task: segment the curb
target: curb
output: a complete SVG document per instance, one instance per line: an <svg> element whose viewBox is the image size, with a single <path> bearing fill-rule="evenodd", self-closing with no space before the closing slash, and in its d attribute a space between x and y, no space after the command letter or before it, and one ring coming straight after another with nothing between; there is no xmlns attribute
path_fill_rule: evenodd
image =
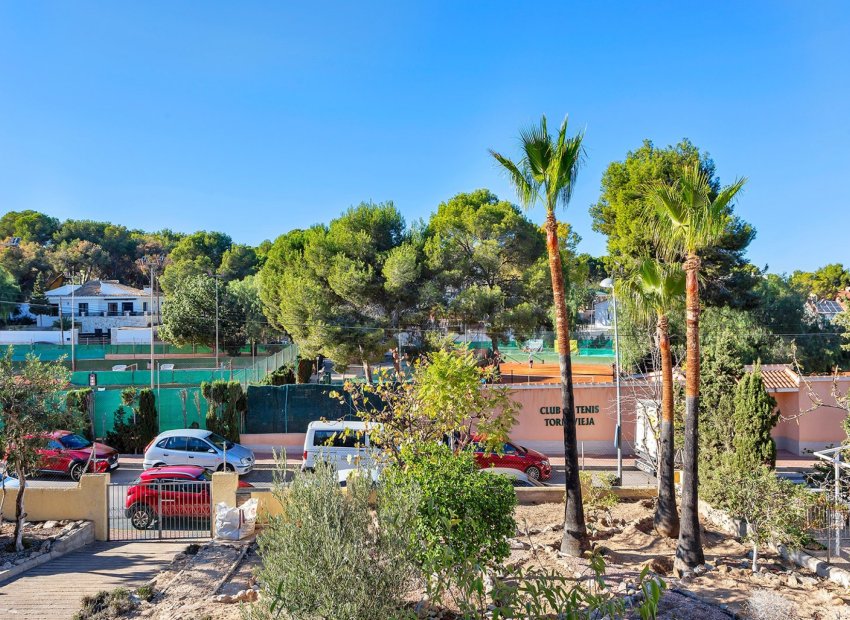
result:
<svg viewBox="0 0 850 620"><path fill-rule="evenodd" d="M93 522L87 521L81 526L70 531L67 536L55 542L50 551L33 558L4 571L0 571L0 585L13 578L33 568L81 548L95 540Z"/></svg>

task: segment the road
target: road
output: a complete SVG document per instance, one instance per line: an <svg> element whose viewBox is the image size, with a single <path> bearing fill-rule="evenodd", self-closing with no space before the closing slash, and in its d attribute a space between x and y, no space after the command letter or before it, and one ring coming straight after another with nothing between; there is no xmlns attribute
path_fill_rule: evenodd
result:
<svg viewBox="0 0 850 620"><path fill-rule="evenodd" d="M276 465L272 459L258 455L257 467L241 479L259 488L272 488L274 481L274 472ZM111 473L110 482L114 484L127 485L135 481L143 470L140 456L122 456L120 468ZM632 461L627 461L624 466L623 480L624 486L656 486L655 478L635 468ZM76 484L67 477L50 475L28 480L28 484L34 486L72 486ZM563 485L565 481L563 458L552 458L552 477L546 482L553 485ZM615 473L616 469L613 463L608 460L594 461L587 465L587 469L600 472ZM291 479L292 473L300 467L301 458L288 458L287 463L287 479Z"/></svg>

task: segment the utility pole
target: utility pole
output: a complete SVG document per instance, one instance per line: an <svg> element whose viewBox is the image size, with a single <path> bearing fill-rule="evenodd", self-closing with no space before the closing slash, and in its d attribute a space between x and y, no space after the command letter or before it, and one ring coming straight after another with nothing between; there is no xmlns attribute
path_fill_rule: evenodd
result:
<svg viewBox="0 0 850 620"><path fill-rule="evenodd" d="M70 271L63 274L70 281L71 289L71 325L70 329L71 343L71 369L73 373L76 370L75 359L75 292L76 287L75 280L76 272ZM64 319L62 315L61 300L60 301L59 311L60 317L60 327Z"/></svg>
<svg viewBox="0 0 850 620"><path fill-rule="evenodd" d="M215 360L216 370L218 371L220 367L219 362L219 280L221 276L213 271L207 272L210 277L214 278L215 282Z"/></svg>
<svg viewBox="0 0 850 620"><path fill-rule="evenodd" d="M150 280L150 296L148 316L149 320L150 338L150 365L149 369L150 375L150 389L153 390L155 386L154 374L155 372L154 317L154 292L157 267L161 267L165 259L164 255L159 254L147 255L145 257L138 259L137 263L142 269L147 268Z"/></svg>

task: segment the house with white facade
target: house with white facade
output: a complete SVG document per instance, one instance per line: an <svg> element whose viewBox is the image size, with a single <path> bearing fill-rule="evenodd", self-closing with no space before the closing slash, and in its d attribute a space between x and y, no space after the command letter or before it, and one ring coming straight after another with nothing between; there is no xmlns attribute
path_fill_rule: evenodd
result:
<svg viewBox="0 0 850 620"><path fill-rule="evenodd" d="M152 297L150 287L139 289L111 280L92 280L80 285L65 284L44 293L51 304L57 306L57 314L67 317L74 315L79 324L81 333L108 336L114 328L147 328L158 323L159 314L162 297L158 294ZM43 316L38 319L46 325L52 325L55 317Z"/></svg>

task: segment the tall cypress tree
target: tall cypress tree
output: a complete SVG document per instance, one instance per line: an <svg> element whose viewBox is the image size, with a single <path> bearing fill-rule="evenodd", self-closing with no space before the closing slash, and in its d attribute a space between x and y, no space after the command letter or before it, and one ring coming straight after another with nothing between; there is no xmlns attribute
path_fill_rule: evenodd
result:
<svg viewBox="0 0 850 620"><path fill-rule="evenodd" d="M776 445L770 434L779 419L780 414L775 400L766 390L763 382L760 365L757 363L752 372L746 373L737 385L734 402L734 435L735 462L741 472L751 470L762 464L774 467L776 460Z"/></svg>

